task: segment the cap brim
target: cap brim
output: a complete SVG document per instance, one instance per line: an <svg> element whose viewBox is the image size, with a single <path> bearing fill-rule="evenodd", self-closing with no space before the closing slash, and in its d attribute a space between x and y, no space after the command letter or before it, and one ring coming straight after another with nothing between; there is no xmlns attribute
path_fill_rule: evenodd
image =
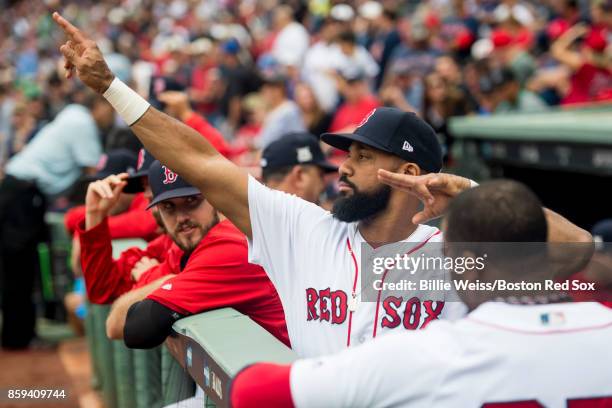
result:
<svg viewBox="0 0 612 408"><path fill-rule="evenodd" d="M130 174L126 180L128 184L124 187L123 192L126 193L131 194L143 192L144 190L141 179L143 177L148 177L148 170L142 170L131 174Z"/></svg>
<svg viewBox="0 0 612 408"><path fill-rule="evenodd" d="M338 171L338 167L329 162L323 160L321 161L313 164L322 169L325 173L329 173L336 172Z"/></svg>
<svg viewBox="0 0 612 408"><path fill-rule="evenodd" d="M201 191L194 187L184 187L178 189L167 191L161 194L154 198L151 202L145 209L149 209L159 203L168 199L184 197L188 196L201 195Z"/></svg>
<svg viewBox="0 0 612 408"><path fill-rule="evenodd" d="M101 180L113 174L114 173L109 172L101 171L92 175L88 175L83 178L85 181L90 182Z"/></svg>
<svg viewBox="0 0 612 408"><path fill-rule="evenodd" d="M368 146L370 146L383 151L391 153L387 148L376 142L370 139L356 133L348 134L325 133L320 136L320 138L322 141L338 149L348 152L351 144L354 142L358 142Z"/></svg>

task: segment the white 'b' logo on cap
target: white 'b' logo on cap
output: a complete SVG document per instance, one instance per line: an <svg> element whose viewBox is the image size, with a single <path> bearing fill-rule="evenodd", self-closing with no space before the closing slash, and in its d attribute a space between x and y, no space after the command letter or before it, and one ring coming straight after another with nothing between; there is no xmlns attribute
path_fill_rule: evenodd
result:
<svg viewBox="0 0 612 408"><path fill-rule="evenodd" d="M163 184L171 184L177 181L177 174L173 172L165 166L162 166L164 170L164 175L165 177L163 181Z"/></svg>
<svg viewBox="0 0 612 408"><path fill-rule="evenodd" d="M413 146L407 141L404 141L402 148L402 150L408 151L409 152L413 152L414 150Z"/></svg>

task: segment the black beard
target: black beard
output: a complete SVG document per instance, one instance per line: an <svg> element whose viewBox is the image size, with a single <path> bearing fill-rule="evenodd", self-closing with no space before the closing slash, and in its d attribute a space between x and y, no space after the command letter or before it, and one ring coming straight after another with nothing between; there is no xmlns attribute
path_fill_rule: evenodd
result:
<svg viewBox="0 0 612 408"><path fill-rule="evenodd" d="M353 193L351 196L338 198L334 203L331 213L337 219L344 222L351 222L360 221L374 216L387 209L391 194L391 187L387 185L381 185L376 191L369 193L359 192L353 183L349 183L353 189Z"/></svg>

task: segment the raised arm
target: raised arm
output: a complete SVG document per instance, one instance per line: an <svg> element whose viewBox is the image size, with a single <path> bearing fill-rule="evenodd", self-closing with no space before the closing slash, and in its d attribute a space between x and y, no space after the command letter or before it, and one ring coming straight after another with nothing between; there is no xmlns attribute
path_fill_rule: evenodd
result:
<svg viewBox="0 0 612 408"><path fill-rule="evenodd" d="M138 94L116 79L106 64L100 51L94 42L85 36L82 32L58 14L54 13L53 18L66 34L69 40L59 48L66 60L67 77L71 77L74 72L89 87L95 91L104 95L118 112L122 116L145 147L154 157L199 189L210 203L225 215L250 238L251 232L247 194L248 174L226 159L204 138L188 126L149 106Z"/></svg>

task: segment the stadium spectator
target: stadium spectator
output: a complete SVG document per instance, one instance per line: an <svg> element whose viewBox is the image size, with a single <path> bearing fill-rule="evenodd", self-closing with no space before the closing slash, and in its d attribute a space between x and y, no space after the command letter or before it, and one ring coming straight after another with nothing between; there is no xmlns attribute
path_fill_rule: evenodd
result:
<svg viewBox="0 0 612 408"><path fill-rule="evenodd" d="M221 56L219 69L224 88L219 102L221 114L225 117L227 125L233 131L238 128L242 115L241 106L241 98L248 94L257 90L259 86L260 81L253 67L241 61L239 54L241 50L241 45L236 39L227 39L221 46Z"/></svg>
<svg viewBox="0 0 612 408"><path fill-rule="evenodd" d="M332 114L324 111L319 104L311 87L302 81L296 85L294 92L295 96L295 100L301 111L305 126L309 132L317 138L319 135L328 131L333 118Z"/></svg>
<svg viewBox="0 0 612 408"><path fill-rule="evenodd" d="M589 29L586 25L579 24L570 28L555 41L551 47L551 52L554 57L571 70L570 86L568 92L562 100L562 104L571 104L595 101L612 100L612 70L610 66L610 58L606 51L608 41L604 30ZM583 44L580 50L572 49L574 42L583 37Z"/></svg>
<svg viewBox="0 0 612 408"><path fill-rule="evenodd" d="M351 72L359 72L361 76L365 79L368 84L377 76L380 70L377 63L368 51L362 46L358 44L355 35L353 31L344 31L339 34L336 41L337 45L332 56L334 69L338 72L344 73Z"/></svg>
<svg viewBox="0 0 612 408"><path fill-rule="evenodd" d="M227 157L230 153L230 149L225 140L219 131L208 123L206 119L192 110L188 96L186 93L175 91L166 91L159 94L157 97L164 105L164 111L173 117L183 122L200 133L203 136L222 154Z"/></svg>
<svg viewBox="0 0 612 408"><path fill-rule="evenodd" d="M511 69L506 68L492 74L494 83L494 94L495 114L506 113L535 113L547 111L548 107L540 97L532 92L522 87L519 81Z"/></svg>
<svg viewBox="0 0 612 408"><path fill-rule="evenodd" d="M296 103L288 98L287 91L287 76L277 73L271 73L264 77L264 83L261 90L261 94L268 111L264 120L262 128L258 136L258 145L264 148L274 141L278 139L288 132L300 132L305 130L305 127L300 109Z"/></svg>
<svg viewBox="0 0 612 408"><path fill-rule="evenodd" d="M262 174L262 181L270 188L292 194L314 203L319 203L319 199L325 188L324 174L337 172L337 167L326 161L317 139L313 135L306 133L288 133L269 145L263 150L261 162Z"/></svg>
<svg viewBox="0 0 612 408"><path fill-rule="evenodd" d="M333 75L329 74L335 69L334 62L334 56L336 52L334 41L338 35L343 26L342 22L336 20L330 16L323 22L318 34L318 40L310 47L305 55L302 73L304 81L310 85L321 107L327 112L333 111L338 103L338 96L337 87Z"/></svg>
<svg viewBox="0 0 612 408"><path fill-rule="evenodd" d="M338 108L330 126L330 132L343 133L351 132L361 123L363 119L379 105L379 103L375 96L371 94L368 84L368 79L361 70L347 69L337 74L338 87L343 97L344 101Z"/></svg>
<svg viewBox="0 0 612 408"><path fill-rule="evenodd" d="M89 95L85 106L73 104L68 106L51 122L42 128L36 138L8 162L5 176L0 185L0 269L3 275L2 296L3 329L2 334L2 346L12 348L26 348L34 336L35 311L32 296L35 273L38 269L37 244L47 239L44 215L48 204L69 189L82 173L93 174L101 154L101 145L98 133L100 129L107 129L114 123L114 113L111 106L101 96Z"/></svg>
<svg viewBox="0 0 612 408"><path fill-rule="evenodd" d="M275 8L273 18L273 28L276 32L272 48L272 54L277 61L282 65L286 66L299 67L302 62L309 45L309 35L305 28L299 23L295 21L293 15L294 12L290 5L282 5Z"/></svg>
<svg viewBox="0 0 612 408"><path fill-rule="evenodd" d="M422 117L437 133L445 147L445 156L448 156L453 142L452 136L448 130L448 120L453 116L465 115L470 113L467 99L460 89L445 81L440 74L433 72L425 77L424 83L425 87Z"/></svg>

